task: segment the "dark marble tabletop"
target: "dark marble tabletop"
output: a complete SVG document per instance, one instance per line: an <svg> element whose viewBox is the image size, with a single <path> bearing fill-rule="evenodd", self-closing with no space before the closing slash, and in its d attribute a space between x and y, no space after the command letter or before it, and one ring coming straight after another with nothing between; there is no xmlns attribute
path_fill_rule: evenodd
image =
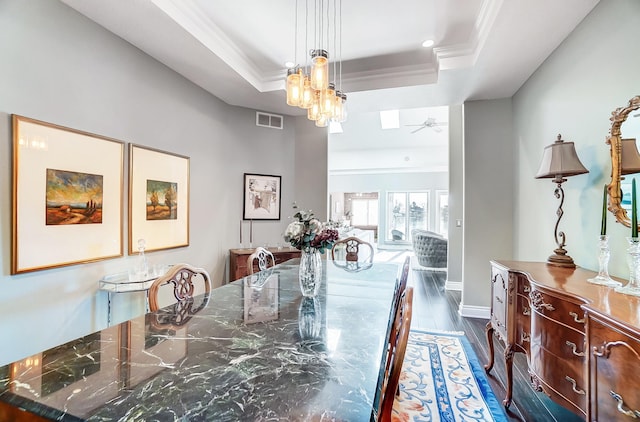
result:
<svg viewBox="0 0 640 422"><path fill-rule="evenodd" d="M193 310L201 303L206 304L182 325L172 324L173 306L105 329L0 368L0 400L55 420L133 421L367 421L371 419L397 269L397 264L349 265L331 261L323 262L324 281L317 298L303 298L298 287L296 259L213 290L207 302L197 297Z"/></svg>

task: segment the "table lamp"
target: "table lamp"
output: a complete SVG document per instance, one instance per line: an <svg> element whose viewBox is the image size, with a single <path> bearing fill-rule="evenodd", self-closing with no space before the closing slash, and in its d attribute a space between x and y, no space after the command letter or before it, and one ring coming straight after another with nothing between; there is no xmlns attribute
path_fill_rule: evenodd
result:
<svg viewBox="0 0 640 422"><path fill-rule="evenodd" d="M634 138L626 138L621 140L620 160L621 164L621 175L625 175L629 174L640 173L640 155L637 148L636 139Z"/></svg>
<svg viewBox="0 0 640 422"><path fill-rule="evenodd" d="M560 201L556 214L558 216L554 231L554 235L557 247L547 261L548 264L562 267L575 268L575 264L572 258L568 255L565 249L565 233L557 230L563 213L562 206L564 202L564 192L562 188L562 183L566 181L566 177L581 174L588 173L588 170L583 166L578 157L573 142L564 142L559 134L555 142L545 147L541 163L535 178L553 178L552 182L557 184L554 194Z"/></svg>

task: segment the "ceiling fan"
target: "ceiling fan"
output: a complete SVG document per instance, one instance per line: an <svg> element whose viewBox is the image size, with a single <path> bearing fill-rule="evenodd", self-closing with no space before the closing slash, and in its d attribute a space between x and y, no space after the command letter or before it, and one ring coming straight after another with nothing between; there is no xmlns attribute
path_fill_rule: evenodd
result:
<svg viewBox="0 0 640 422"><path fill-rule="evenodd" d="M412 134L426 128L430 128L436 132L441 132L442 130L440 126L444 126L447 125L447 122L437 122L436 119L430 117L426 119L423 123L419 124L414 124L404 125L407 126L417 126L418 128L410 132L412 133Z"/></svg>

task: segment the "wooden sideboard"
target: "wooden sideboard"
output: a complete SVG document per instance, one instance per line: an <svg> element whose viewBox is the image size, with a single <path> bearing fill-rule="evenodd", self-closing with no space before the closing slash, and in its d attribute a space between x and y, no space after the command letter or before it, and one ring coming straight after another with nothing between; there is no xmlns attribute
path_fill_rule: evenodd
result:
<svg viewBox="0 0 640 422"><path fill-rule="evenodd" d="M230 249L229 280L233 281L244 277L248 275L247 264L247 259L255 250L255 248L244 248L240 249ZM277 265L278 264L293 258L299 258L301 253L300 250L290 247L284 247L280 248L267 248L274 256ZM258 271L257 266L253 270Z"/></svg>
<svg viewBox="0 0 640 422"><path fill-rule="evenodd" d="M513 353L526 353L532 387L545 393L558 403L590 421L610 421L640 418L640 298L616 293L613 288L588 283L587 279L594 277L596 273L580 268L564 268L536 262L491 261L492 310L487 330L490 354L489 361L485 368L489 372L494 364L494 333L505 345L504 356L507 376L504 406L509 406L512 400L512 377Z"/></svg>

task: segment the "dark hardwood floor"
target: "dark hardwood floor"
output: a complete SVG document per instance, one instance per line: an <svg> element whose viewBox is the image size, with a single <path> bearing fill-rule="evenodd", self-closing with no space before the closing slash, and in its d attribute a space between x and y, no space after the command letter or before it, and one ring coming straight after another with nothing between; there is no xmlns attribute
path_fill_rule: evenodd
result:
<svg viewBox="0 0 640 422"><path fill-rule="evenodd" d="M411 270L409 285L414 287L414 298L412 322L412 328L421 329L434 329L452 331L464 331L482 365L488 362L488 347L485 331L487 320L461 317L458 312L461 296L461 292L445 290L446 273L421 270ZM526 359L522 353L516 353L514 359L513 378L513 401L506 413L510 421L561 421L566 422L583 421L584 419L554 403L543 393L536 392L530 387ZM495 365L487 377L496 396L501 402L505 395L505 368L503 356L504 348L503 344L495 338Z"/></svg>

